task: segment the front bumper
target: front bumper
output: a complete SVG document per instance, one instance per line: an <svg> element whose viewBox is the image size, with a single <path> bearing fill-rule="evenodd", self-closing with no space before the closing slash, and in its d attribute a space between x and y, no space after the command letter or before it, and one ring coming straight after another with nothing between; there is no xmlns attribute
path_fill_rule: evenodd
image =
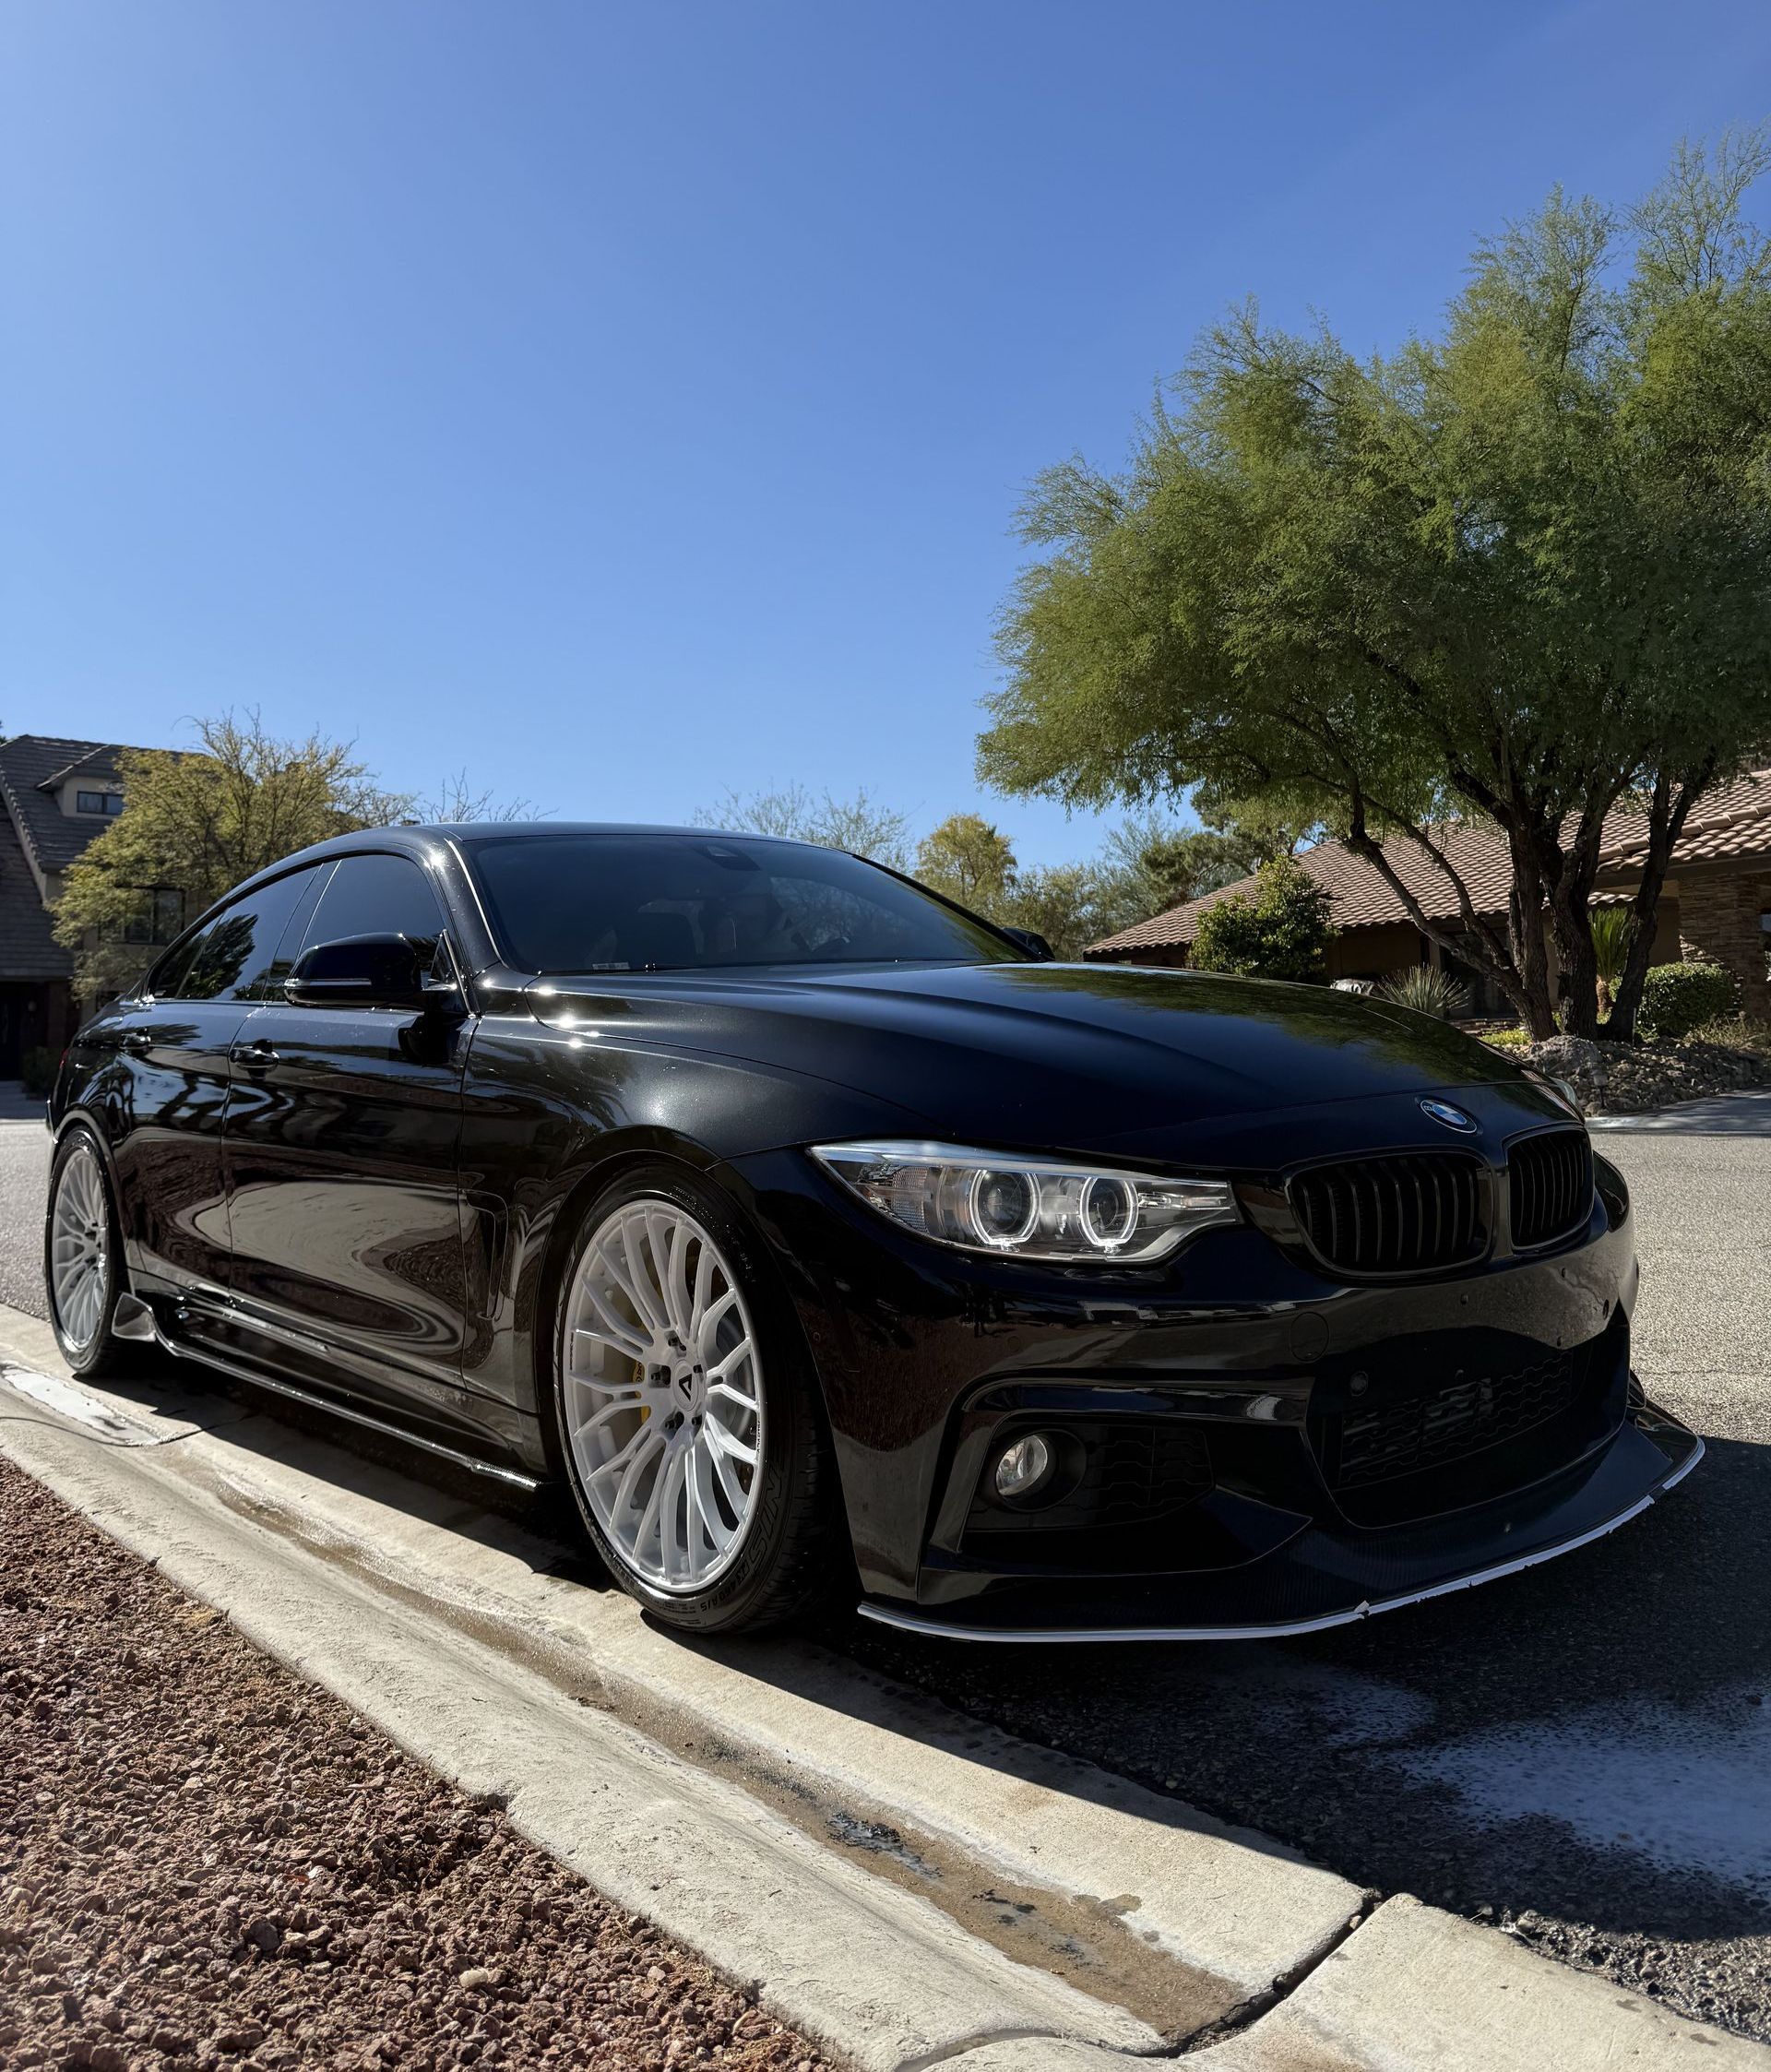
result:
<svg viewBox="0 0 1771 2072"><path fill-rule="evenodd" d="M1420 1526L1358 1534L1311 1524L1265 1557L1226 1571L1140 1581L1042 1582L1029 1591L1002 1590L927 1611L883 1600L867 1600L858 1608L864 1618L918 1634L1004 1643L1268 1638L1318 1632L1521 1572L1599 1539L1640 1515L1687 1474L1704 1454L1703 1441L1670 1413L1638 1396L1612 1440L1595 1455L1529 1490Z"/></svg>
<svg viewBox="0 0 1771 2072"><path fill-rule="evenodd" d="M826 1406L866 1616L909 1630L1004 1639L1269 1635L1312 1631L1517 1570L1604 1534L1637 1514L1695 1464L1701 1442L1644 1399L1630 1372L1630 1319L1637 1280L1627 1190L1602 1161L1587 1223L1558 1243L1515 1250L1508 1224L1480 1260L1419 1280L1359 1280L1328 1270L1269 1206L1147 1269L1053 1268L957 1254L895 1230L790 1152L743 1161L752 1207L774 1244ZM992 1464L1023 1431L1043 1432L1066 1466L1044 1506L1001 1506L991 1498ZM1372 1126L1362 1114L1328 1119L1348 1135ZM1508 1117L1492 1124L1497 1174Z"/></svg>

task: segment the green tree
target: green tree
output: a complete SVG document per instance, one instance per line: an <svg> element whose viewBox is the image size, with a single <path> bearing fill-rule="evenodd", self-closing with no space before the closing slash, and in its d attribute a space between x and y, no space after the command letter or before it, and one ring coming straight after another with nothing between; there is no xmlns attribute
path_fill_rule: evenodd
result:
<svg viewBox="0 0 1771 2072"><path fill-rule="evenodd" d="M1128 899L1141 909L1131 919L1145 920L1250 875L1274 858L1293 853L1311 830L1257 801L1220 804L1205 795L1192 801L1206 824L1196 828L1184 826L1161 812L1129 819L1108 838L1107 865L1126 872Z"/></svg>
<svg viewBox="0 0 1771 2072"><path fill-rule="evenodd" d="M1016 882L1017 863L1011 842L995 827L976 814L960 813L945 819L917 846L916 875L921 881L972 910L985 913L1006 905Z"/></svg>
<svg viewBox="0 0 1771 2072"><path fill-rule="evenodd" d="M178 893L185 918L192 918L240 880L313 842L337 833L399 819L410 811L410 797L383 791L348 747L315 733L303 741L279 741L267 733L256 711L241 721L231 713L197 723L198 747L191 751L129 751L119 763L125 807L66 873L53 923L57 938L76 952L76 985L100 998L127 991L157 954L152 923L155 893Z"/></svg>
<svg viewBox="0 0 1771 2072"><path fill-rule="evenodd" d="M1262 866L1252 891L1230 895L1206 908L1199 918L1191 960L1195 969L1302 982L1321 979L1325 951L1335 935L1328 897L1295 860L1285 856Z"/></svg>
<svg viewBox="0 0 1771 2072"><path fill-rule="evenodd" d="M978 814L957 814L941 823L918 847L916 875L924 883L998 924L1029 929L1044 937L1061 959L1076 959L1088 944L1147 915L1142 887L1135 870L1117 859L1023 869L1008 839Z"/></svg>
<svg viewBox="0 0 1771 2072"><path fill-rule="evenodd" d="M1060 960L1076 961L1088 945L1147 916L1127 873L1099 862L1022 869L1004 907L988 917L1042 935Z"/></svg>
<svg viewBox="0 0 1771 2072"><path fill-rule="evenodd" d="M1008 673L981 743L981 774L995 787L1088 804L1171 795L1190 785L1337 830L1385 877L1421 931L1500 985L1538 1036L1555 1027L1542 917L1547 910L1566 985L1568 1028L1591 1034L1599 1007L1589 908L1607 812L1634 803L1647 817L1647 855L1611 1028L1632 1030L1670 851L1695 800L1771 744L1771 244L1744 217L1745 192L1771 161L1765 135L1680 150L1663 185L1624 215L1555 194L1538 215L1482 246L1439 335L1361 361L1325 329L1296 337L1266 327L1251 306L1209 332L1143 430L1127 470L1109 476L1074 460L1040 478L1021 515L1025 538L1041 551L1004 610L999 637ZM1515 887L1507 917L1482 913L1443 837L1456 816L1490 823L1506 839ZM1431 920L1395 861L1409 847L1449 888L1456 917Z"/></svg>
<svg viewBox="0 0 1771 2072"><path fill-rule="evenodd" d="M802 785L797 783L746 794L729 790L719 805L698 810L694 818L696 825L797 840L853 852L904 873L911 867L911 846L908 816L877 804L863 786L849 799L838 799L826 792L819 801Z"/></svg>

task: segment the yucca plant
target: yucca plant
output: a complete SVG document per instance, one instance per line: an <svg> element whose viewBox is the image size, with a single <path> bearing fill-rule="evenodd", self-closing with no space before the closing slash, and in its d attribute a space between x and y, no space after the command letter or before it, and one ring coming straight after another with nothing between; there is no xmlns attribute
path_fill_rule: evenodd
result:
<svg viewBox="0 0 1771 2072"><path fill-rule="evenodd" d="M1590 915L1590 929L1596 959L1598 1012L1600 1021L1610 1018L1616 985L1622 976L1634 930L1634 917L1629 909L1620 904L1595 909Z"/></svg>
<svg viewBox="0 0 1771 2072"><path fill-rule="evenodd" d="M1442 969L1422 965L1397 972L1379 983L1377 991L1384 997L1415 1011L1447 1020L1468 1009L1468 998L1465 986Z"/></svg>

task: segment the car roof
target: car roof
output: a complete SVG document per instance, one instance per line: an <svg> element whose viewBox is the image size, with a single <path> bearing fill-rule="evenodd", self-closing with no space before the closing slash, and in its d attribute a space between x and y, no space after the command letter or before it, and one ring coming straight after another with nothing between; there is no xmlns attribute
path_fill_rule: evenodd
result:
<svg viewBox="0 0 1771 2072"><path fill-rule="evenodd" d="M517 834L534 836L636 835L679 837L701 840L732 840L779 842L791 846L813 846L801 838L769 835L749 830L695 825L541 820L513 820L505 821L431 824L400 831L476 842Z"/></svg>
<svg viewBox="0 0 1771 2072"><path fill-rule="evenodd" d="M285 856L231 888L225 898L233 898L249 887L298 868L354 852L392 851L437 863L455 847L469 851L495 840L630 835L717 840L777 843L787 848L813 846L794 839L701 826L577 821L509 820L443 823L399 823L341 833Z"/></svg>
<svg viewBox="0 0 1771 2072"><path fill-rule="evenodd" d="M577 821L507 820L473 822L399 823L355 830L325 839L265 867L243 885L304 864L355 851L394 850L422 855L455 842L469 848L498 839L634 835L685 839L772 842L786 846L812 846L797 839L703 826Z"/></svg>

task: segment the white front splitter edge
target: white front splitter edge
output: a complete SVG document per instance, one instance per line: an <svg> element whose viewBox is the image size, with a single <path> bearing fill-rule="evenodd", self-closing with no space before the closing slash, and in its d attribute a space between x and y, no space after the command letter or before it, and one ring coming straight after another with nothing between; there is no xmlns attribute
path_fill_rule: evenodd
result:
<svg viewBox="0 0 1771 2072"><path fill-rule="evenodd" d="M1543 1565L1607 1536L1646 1511L1699 1463L1706 1450L1702 1438L1694 1433L1694 1447L1687 1458L1652 1489L1612 1518L1556 1545L1421 1590L1306 1620L1242 1626L1043 1627L985 1629L945 1622L923 1614L905 1612L876 1601L864 1600L856 1607L861 1616L882 1625L918 1635L989 1645L1047 1645L1278 1639L1316 1633L1468 1590Z"/></svg>

